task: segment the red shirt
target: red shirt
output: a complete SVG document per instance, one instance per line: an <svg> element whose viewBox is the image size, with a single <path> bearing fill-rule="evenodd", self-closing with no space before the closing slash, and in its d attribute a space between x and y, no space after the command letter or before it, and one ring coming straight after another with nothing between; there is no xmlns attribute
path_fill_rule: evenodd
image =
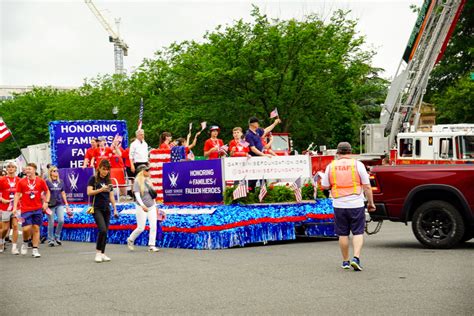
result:
<svg viewBox="0 0 474 316"><path fill-rule="evenodd" d="M94 157L94 153L96 148L93 148L91 147L87 149L85 154L84 159L88 159L89 165L85 167L92 167L92 163L91 165L92 160Z"/></svg>
<svg viewBox="0 0 474 316"><path fill-rule="evenodd" d="M102 148L99 147L95 149L94 154L95 162L95 166L93 166L97 169L99 164L101 160L105 159L109 160L110 163L111 161L111 159L114 153L110 147L106 147Z"/></svg>
<svg viewBox="0 0 474 316"><path fill-rule="evenodd" d="M125 149L119 148L121 152L122 156L118 156L113 150L113 153L109 160L111 164L111 168L124 168L124 162L122 158L123 156L124 150Z"/></svg>
<svg viewBox="0 0 474 316"><path fill-rule="evenodd" d="M249 146L246 146L246 147L241 144L240 141L238 143L235 139L229 142L229 151L231 154L234 149L234 153L230 156L235 157L247 157L249 152Z"/></svg>
<svg viewBox="0 0 474 316"><path fill-rule="evenodd" d="M131 168L129 167L131 167L130 158L129 160L129 155L130 147L128 147L128 148L122 151L122 157L125 167Z"/></svg>
<svg viewBox="0 0 474 316"><path fill-rule="evenodd" d="M16 192L22 193L21 202L21 212L23 213L42 209L43 204L42 197L42 192L48 192L49 190L45 181L40 177L36 176L35 180L31 180L27 177L23 178L17 183Z"/></svg>
<svg viewBox="0 0 474 316"><path fill-rule="evenodd" d="M166 143L162 143L159 148L159 149L170 150L171 150L171 146L170 145Z"/></svg>
<svg viewBox="0 0 474 316"><path fill-rule="evenodd" d="M0 197L3 199L9 200L13 200L14 196L16 192L16 186L20 179L19 177L11 177L5 176L0 178ZM0 202L0 210L5 212L8 208L9 204L5 204Z"/></svg>
<svg viewBox="0 0 474 316"><path fill-rule="evenodd" d="M214 147L219 148L223 146L224 145L222 140L220 139L213 140L211 138L207 140L206 141L204 145L204 152L208 151ZM208 159L218 159L219 157L219 151L217 150L210 153Z"/></svg>

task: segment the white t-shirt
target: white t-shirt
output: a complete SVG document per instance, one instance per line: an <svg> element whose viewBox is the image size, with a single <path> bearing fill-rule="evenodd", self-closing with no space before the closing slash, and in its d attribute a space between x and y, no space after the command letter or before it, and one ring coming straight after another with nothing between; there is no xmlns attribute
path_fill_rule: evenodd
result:
<svg viewBox="0 0 474 316"><path fill-rule="evenodd" d="M148 144L147 144L144 139L141 143L137 138L130 146L129 158L135 163L144 163L148 162Z"/></svg>
<svg viewBox="0 0 474 316"><path fill-rule="evenodd" d="M365 199L363 189L362 189L360 195L351 195L342 197L335 199L331 196L333 200L333 207L338 208L356 208L363 207ZM357 165L357 170L359 174L361 181L362 185L366 184L370 184L369 176L363 163L359 161L356 161ZM326 169L324 175L321 180L321 185L324 187L330 187L329 177L331 164L329 164Z"/></svg>

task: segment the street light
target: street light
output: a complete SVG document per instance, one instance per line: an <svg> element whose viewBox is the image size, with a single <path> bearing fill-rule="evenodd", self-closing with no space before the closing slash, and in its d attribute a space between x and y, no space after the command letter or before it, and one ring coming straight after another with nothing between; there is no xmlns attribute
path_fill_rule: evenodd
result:
<svg viewBox="0 0 474 316"><path fill-rule="evenodd" d="M116 106L115 105L112 109L112 112L115 118L116 119L117 119L119 111L118 107Z"/></svg>

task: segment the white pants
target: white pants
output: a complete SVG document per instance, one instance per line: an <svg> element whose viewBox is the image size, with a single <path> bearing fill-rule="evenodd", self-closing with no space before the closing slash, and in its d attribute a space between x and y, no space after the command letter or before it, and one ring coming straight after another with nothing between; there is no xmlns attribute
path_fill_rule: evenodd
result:
<svg viewBox="0 0 474 316"><path fill-rule="evenodd" d="M143 211L143 210L139 205L136 210L137 227L131 234L129 238L130 240L135 241L138 236L144 231L147 218L148 218L149 226L150 230L149 231L149 239L148 246L155 246L156 242L157 226L157 211L156 206L149 207L147 212Z"/></svg>

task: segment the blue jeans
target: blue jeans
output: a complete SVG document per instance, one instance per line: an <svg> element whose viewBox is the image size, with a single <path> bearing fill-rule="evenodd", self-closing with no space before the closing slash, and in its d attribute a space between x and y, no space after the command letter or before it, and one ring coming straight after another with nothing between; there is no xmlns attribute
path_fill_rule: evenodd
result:
<svg viewBox="0 0 474 316"><path fill-rule="evenodd" d="M52 212L51 215L48 215L48 240L51 241L55 239L59 240L64 222L64 214L65 206L63 205L58 205L58 206L51 208L50 208ZM56 213L58 223L56 228L56 232L54 234L54 216Z"/></svg>

